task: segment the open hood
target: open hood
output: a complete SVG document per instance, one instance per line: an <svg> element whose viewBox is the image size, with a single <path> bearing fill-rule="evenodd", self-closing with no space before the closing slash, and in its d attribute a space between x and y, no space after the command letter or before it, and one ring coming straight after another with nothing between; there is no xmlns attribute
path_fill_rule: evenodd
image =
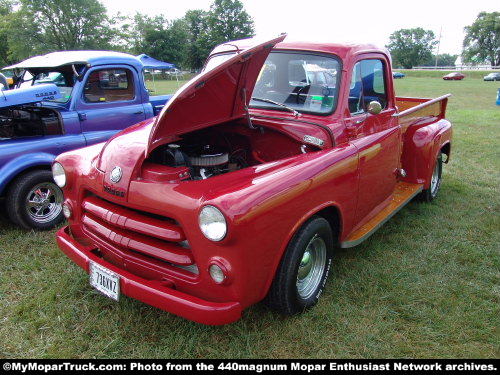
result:
<svg viewBox="0 0 500 375"><path fill-rule="evenodd" d="M54 84L42 84L34 86L3 91L0 91L0 108L8 107L25 104L29 104L49 100L58 99L62 97L59 88Z"/></svg>
<svg viewBox="0 0 500 375"><path fill-rule="evenodd" d="M240 51L229 59L209 70L204 71L183 86L167 103L155 121L148 141L147 154L158 146L169 142L176 136L242 117L245 113L255 84L262 67L272 48L287 36L282 35L276 38L259 42L255 41L249 48Z"/></svg>

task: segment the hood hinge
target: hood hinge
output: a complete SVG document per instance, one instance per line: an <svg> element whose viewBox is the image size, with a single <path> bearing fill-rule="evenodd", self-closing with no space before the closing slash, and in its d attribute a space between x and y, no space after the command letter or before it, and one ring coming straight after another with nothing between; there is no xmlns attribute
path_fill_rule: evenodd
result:
<svg viewBox="0 0 500 375"><path fill-rule="evenodd" d="M256 129L258 128L254 126L252 122L247 103L247 98L246 89L247 88L243 87L241 92L242 94L242 99L244 103L244 108L246 116L248 127L251 129Z"/></svg>

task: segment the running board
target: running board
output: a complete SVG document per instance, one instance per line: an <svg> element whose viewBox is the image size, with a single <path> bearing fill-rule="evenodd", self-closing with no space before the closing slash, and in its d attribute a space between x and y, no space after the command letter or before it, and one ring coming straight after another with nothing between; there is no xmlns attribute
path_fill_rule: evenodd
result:
<svg viewBox="0 0 500 375"><path fill-rule="evenodd" d="M370 220L352 233L345 241L341 243L341 248L349 248L358 245L369 237L387 221L409 202L418 194L422 191L424 185L404 182L398 182L395 189L391 202L380 212Z"/></svg>

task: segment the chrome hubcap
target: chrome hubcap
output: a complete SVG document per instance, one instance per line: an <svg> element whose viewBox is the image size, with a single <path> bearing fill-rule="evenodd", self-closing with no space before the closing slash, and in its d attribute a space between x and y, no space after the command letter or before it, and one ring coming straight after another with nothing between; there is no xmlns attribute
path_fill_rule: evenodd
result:
<svg viewBox="0 0 500 375"><path fill-rule="evenodd" d="M439 161L437 161L434 169L433 174L431 178L431 194L434 195L436 194L438 186L439 178Z"/></svg>
<svg viewBox="0 0 500 375"><path fill-rule="evenodd" d="M326 245L322 238L317 235L315 235L308 244L305 250L300 264L298 269L297 280L296 284L298 293L301 298L306 299L310 298L313 295L321 281L324 272L326 261Z"/></svg>
<svg viewBox="0 0 500 375"><path fill-rule="evenodd" d="M38 223L47 223L57 218L62 210L63 193L54 183L41 183L34 186L27 195L26 204L26 209L28 214L31 219Z"/></svg>

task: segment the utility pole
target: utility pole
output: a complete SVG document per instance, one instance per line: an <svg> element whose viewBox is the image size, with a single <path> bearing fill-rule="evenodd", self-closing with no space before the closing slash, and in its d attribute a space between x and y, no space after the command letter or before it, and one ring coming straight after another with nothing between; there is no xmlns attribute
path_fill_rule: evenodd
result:
<svg viewBox="0 0 500 375"><path fill-rule="evenodd" d="M442 33L442 27L441 25L438 41L437 50L436 54L435 69L437 69L438 62L438 58L439 54L440 44Z"/></svg>

